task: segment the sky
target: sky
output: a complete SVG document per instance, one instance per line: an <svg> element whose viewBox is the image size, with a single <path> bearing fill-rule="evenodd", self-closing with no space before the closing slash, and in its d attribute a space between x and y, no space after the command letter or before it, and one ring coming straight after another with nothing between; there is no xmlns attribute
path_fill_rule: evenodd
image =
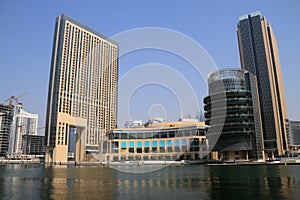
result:
<svg viewBox="0 0 300 200"><path fill-rule="evenodd" d="M146 27L160 27L179 32L191 38L203 47L218 68L240 68L240 63L236 31L239 16L259 10L271 24L278 43L288 113L289 119L300 120L300 88L299 79L300 69L299 65L300 49L300 1L235 1L231 0L223 1L160 1L156 0L148 1L101 1L81 0L73 1L67 0L53 1L23 0L25 1L3 0L0 3L0 70L1 74L0 83L0 102L2 103L12 95L16 96L27 93L19 99L23 104L25 110L29 112L39 114L39 127L45 127L46 104L55 21L56 17L64 13L109 37L128 30ZM129 100L129 106L131 119L140 119L144 121L151 117L160 116L173 120L184 115L195 115L198 109L190 110L181 114L179 107L180 101L175 91L158 84L148 84L140 87L133 92ZM181 76L183 81L187 81L196 95L201 110L202 100L208 93L205 78L198 75L188 62L169 52L145 49L147 50L132 52L120 58L119 63L119 79L138 66L151 63L158 63L173 69Z"/></svg>

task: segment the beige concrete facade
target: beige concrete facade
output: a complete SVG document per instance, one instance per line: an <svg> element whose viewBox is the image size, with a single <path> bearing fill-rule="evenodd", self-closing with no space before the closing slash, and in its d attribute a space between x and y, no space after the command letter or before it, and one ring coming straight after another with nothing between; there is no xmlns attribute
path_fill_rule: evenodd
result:
<svg viewBox="0 0 300 200"><path fill-rule="evenodd" d="M51 70L49 85L47 114L46 129L46 138L47 142L46 153L46 162L64 162L68 160L68 154L70 135L70 128L76 129L76 141L74 145L76 149L75 158L78 161L86 160L86 154L97 151L101 135L106 133L106 131L116 127L117 95L118 55L118 43L108 40L107 37L95 31L81 23L63 14L57 18L53 48Z"/></svg>
<svg viewBox="0 0 300 200"><path fill-rule="evenodd" d="M284 120L288 119L283 85L282 76L280 65L280 61L278 51L277 42L271 26L264 18L261 22L263 32L265 47L267 58L270 85L272 93L273 104L274 120L275 118L276 135L278 147L278 155L284 155L287 150L288 149L283 147L285 146L287 147L287 142L286 127L284 121L281 121L281 116ZM272 54L274 55L272 60ZM268 33L268 29L269 31L269 36ZM281 110L278 108L281 107Z"/></svg>

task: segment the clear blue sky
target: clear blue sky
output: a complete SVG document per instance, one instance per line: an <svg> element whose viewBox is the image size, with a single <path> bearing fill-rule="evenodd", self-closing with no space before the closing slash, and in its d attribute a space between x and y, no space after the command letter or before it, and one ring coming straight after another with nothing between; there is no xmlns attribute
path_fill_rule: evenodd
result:
<svg viewBox="0 0 300 200"><path fill-rule="evenodd" d="M300 85L299 81L300 69L299 61L300 53L300 28L299 24L300 18L300 1L240 1L155 1L93 1L87 0L67 1L63 0L57 1L33 1L29 0L19 1L11 1L1 0L0 5L0 67L1 71L0 86L0 103L12 95L19 95L26 92L26 96L20 98L26 110L30 112L39 114L39 126L44 126L45 121L46 103L52 46L55 20L58 15L65 13L98 31L106 35L110 36L129 29L143 27L160 27L172 29L183 33L191 37L204 47L213 59L219 68L230 67L240 67L239 56L236 33L236 26L239 16L258 10L264 15L271 24L275 33L278 43L289 118L300 121ZM131 57L120 59L120 76L136 65L150 62L167 63L171 56L166 53L150 52L146 51ZM169 94L161 88L156 88L161 95L154 100L148 101L149 105L158 104L168 104L165 99L172 98ZM183 70L184 76L195 86L198 80L193 75L193 71ZM139 103L131 105L139 110L134 118L146 119L144 110L139 109ZM133 95L137 102L145 100L145 94L139 90ZM207 88L201 86L201 94L197 94L200 101L207 93ZM176 118L176 112L167 115L171 119ZM183 61L178 60L177 65L186 65ZM153 92L153 86L149 93ZM143 88L147 91L147 87Z"/></svg>

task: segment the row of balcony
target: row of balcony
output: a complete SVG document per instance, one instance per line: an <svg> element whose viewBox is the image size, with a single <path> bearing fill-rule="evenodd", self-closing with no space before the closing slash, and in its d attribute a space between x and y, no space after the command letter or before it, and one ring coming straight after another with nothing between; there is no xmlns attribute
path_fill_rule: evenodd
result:
<svg viewBox="0 0 300 200"><path fill-rule="evenodd" d="M238 98L234 99L228 98L230 99L222 100L218 100L211 102L208 103L204 105L204 110L206 110L206 111L211 109L211 107L220 107L236 105L252 105L252 99L250 98Z"/></svg>
<svg viewBox="0 0 300 200"><path fill-rule="evenodd" d="M204 98L203 102L206 104L208 104L211 100L212 99L217 99L232 98L236 97L237 98L251 98L251 92L249 91L230 91L232 92L221 93L211 94L208 96Z"/></svg>
<svg viewBox="0 0 300 200"><path fill-rule="evenodd" d="M235 113L240 114L238 113L243 113L251 111L254 108L251 106L229 106L231 107L215 108L212 110L210 110L205 112L205 118L210 118L212 116L212 112L214 116L218 116L219 115L224 116L226 113L226 115L230 115Z"/></svg>
<svg viewBox="0 0 300 200"><path fill-rule="evenodd" d="M223 127L223 129L224 129L228 128L232 130L232 129L237 128L251 128L255 127L255 123L253 122L238 122L234 123L226 123L214 124L210 124L211 128L209 129L217 128L215 129L219 129Z"/></svg>

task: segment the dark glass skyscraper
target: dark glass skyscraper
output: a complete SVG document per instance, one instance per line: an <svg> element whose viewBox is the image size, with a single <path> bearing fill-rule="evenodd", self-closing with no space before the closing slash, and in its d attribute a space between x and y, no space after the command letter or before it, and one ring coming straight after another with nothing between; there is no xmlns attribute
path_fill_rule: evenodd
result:
<svg viewBox="0 0 300 200"><path fill-rule="evenodd" d="M285 98L279 59L277 43L274 34L270 25L262 15L258 12L255 12L248 15L241 16L239 19L237 34L238 32L238 37L241 65L243 69L247 70L257 77L259 99L261 111L261 116L264 141L264 151L270 155L284 155L287 149L287 140L285 122L287 118L287 114Z"/></svg>

